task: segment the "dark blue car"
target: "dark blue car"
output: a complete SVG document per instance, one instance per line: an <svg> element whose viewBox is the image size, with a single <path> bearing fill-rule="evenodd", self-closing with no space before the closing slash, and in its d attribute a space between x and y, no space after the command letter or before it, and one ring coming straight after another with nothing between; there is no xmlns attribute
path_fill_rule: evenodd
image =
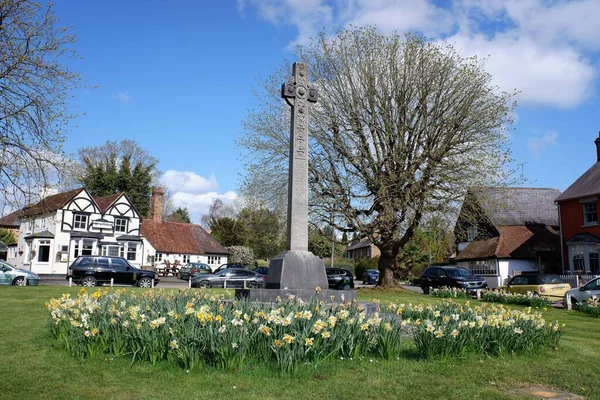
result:
<svg viewBox="0 0 600 400"><path fill-rule="evenodd" d="M363 284L377 284L379 279L379 270L375 269L367 269L363 274L362 278Z"/></svg>

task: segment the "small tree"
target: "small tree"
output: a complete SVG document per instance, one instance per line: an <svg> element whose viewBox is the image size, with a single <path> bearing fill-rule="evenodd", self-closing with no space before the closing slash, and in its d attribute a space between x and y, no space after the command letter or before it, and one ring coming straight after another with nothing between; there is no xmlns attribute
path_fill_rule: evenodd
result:
<svg viewBox="0 0 600 400"><path fill-rule="evenodd" d="M0 241L7 245L13 245L17 244L17 241L14 234L11 230L2 228L0 228Z"/></svg>
<svg viewBox="0 0 600 400"><path fill-rule="evenodd" d="M231 246L226 248L229 251L228 262L233 263L238 263L243 265L248 266L254 265L254 254L251 248L244 246Z"/></svg>
<svg viewBox="0 0 600 400"><path fill-rule="evenodd" d="M166 220L170 222L191 223L191 221L189 213L187 209L187 208L178 207L173 213L168 216L167 216Z"/></svg>

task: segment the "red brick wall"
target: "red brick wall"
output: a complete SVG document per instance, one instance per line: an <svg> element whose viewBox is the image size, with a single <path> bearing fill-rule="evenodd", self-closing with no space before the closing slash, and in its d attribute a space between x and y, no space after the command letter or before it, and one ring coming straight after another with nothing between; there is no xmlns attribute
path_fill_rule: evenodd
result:
<svg viewBox="0 0 600 400"><path fill-rule="evenodd" d="M594 226L583 227L583 207L578 198L573 200L569 200L559 203L560 208L561 228L562 240L563 262L564 267L567 268L569 264L566 243L571 237L578 233L588 233L600 237L600 225ZM597 208L600 212L600 202L597 206Z"/></svg>

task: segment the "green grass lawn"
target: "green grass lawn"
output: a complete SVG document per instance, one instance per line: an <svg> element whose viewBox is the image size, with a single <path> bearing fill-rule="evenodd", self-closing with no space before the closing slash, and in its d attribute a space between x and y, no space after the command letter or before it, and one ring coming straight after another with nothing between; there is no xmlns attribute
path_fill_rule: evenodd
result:
<svg viewBox="0 0 600 400"><path fill-rule="evenodd" d="M335 361L317 368L305 365L295 376L282 376L269 366L258 365L233 373L206 367L189 373L175 366L134 364L124 359L96 359L79 361L71 357L51 336L47 328L48 312L43 304L50 298L66 293L77 294L79 288L41 286L22 288L7 287L0 290L0 399L246 399L393 399L511 399L522 398L510 392L513 388L536 385L545 385L593 398L600 398L600 319L574 312L552 309L544 313L547 321L558 320L567 325L558 351L549 350L535 354L497 358L476 357L456 360L425 361L415 357L413 344L407 342L403 357L396 361L358 360ZM434 298L400 290L363 289L358 291L359 299L415 303L440 301Z"/></svg>

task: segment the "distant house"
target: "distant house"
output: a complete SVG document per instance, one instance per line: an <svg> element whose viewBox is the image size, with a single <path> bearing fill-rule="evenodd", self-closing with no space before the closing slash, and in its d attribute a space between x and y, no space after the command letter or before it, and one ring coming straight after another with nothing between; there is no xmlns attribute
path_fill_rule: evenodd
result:
<svg viewBox="0 0 600 400"><path fill-rule="evenodd" d="M553 200L561 193L558 189L538 188L475 188L468 191L455 227L458 254L455 259L458 265L465 267L474 273L485 277L490 287L500 287L509 277L524 271L555 270L560 268L560 241L558 231L558 214Z"/></svg>
<svg viewBox="0 0 600 400"><path fill-rule="evenodd" d="M19 227L17 246L10 246L7 260L10 264L42 274L66 274L68 265L79 255L105 255L126 257L132 264L140 266L142 262L142 241L139 231L140 217L134 206L123 192L107 196L94 198L86 189L80 188L69 191L50 195L43 198L37 203L19 210L14 223Z"/></svg>
<svg viewBox="0 0 600 400"><path fill-rule="evenodd" d="M16 240L18 240L19 234L19 222L18 217L22 210L17 210L1 218L0 219L0 228L10 230L13 234ZM7 246L5 250L0 250L0 258L6 260L9 258L13 259L17 257L17 244Z"/></svg>
<svg viewBox="0 0 600 400"><path fill-rule="evenodd" d="M562 258L564 269L573 272L589 272L598 273L600 269L599 257L600 249L600 226L598 222L598 214L600 191L600 135L595 140L597 161L556 199L559 211L560 219L561 242Z"/></svg>
<svg viewBox="0 0 600 400"><path fill-rule="evenodd" d="M142 220L141 232L144 239L145 263L154 264L176 263L183 264L190 262L199 262L208 264L214 269L228 261L228 251L205 230L199 225L195 224L168 222L162 221L163 192L161 188L156 188L152 195L151 218Z"/></svg>
<svg viewBox="0 0 600 400"><path fill-rule="evenodd" d="M381 253L378 247L373 244L366 238L351 244L346 248L345 253L345 257L354 259L363 258L372 258L379 257Z"/></svg>

